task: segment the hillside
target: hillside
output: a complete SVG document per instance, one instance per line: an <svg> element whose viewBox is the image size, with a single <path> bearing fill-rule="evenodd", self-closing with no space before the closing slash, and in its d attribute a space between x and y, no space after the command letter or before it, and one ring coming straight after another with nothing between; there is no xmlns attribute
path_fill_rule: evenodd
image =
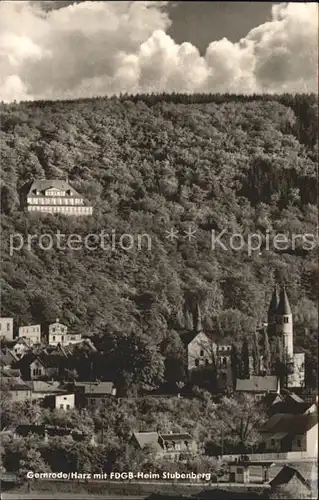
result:
<svg viewBox="0 0 319 500"><path fill-rule="evenodd" d="M290 249L265 248L265 235L272 237L278 233L315 235L318 215L316 165L317 109L315 96L203 96L163 95L57 102L41 102L1 105L2 227L2 314L15 317L18 324L52 321L57 317L75 331L90 335L136 331L158 341L167 336L178 344L177 332L187 327L188 315L184 313L185 299L200 302L205 328L224 336L237 339L254 331L256 323L264 320L275 279L286 281L293 310L298 347L315 356L317 332L317 294L318 284L317 249L302 246L300 238ZM94 205L94 217L83 219L44 215L27 215L19 210L19 189L30 179L69 179L70 183ZM151 250L145 245L125 250L114 244L115 249L43 250L33 243L31 252L26 248L9 254L9 241L13 234L54 234L59 230L66 234L98 234L103 230L117 238L126 232L134 236L147 233L151 239ZM211 230L224 231L228 234L240 233L246 242L252 232L263 236L263 247L249 255L246 245L240 250L211 248ZM196 230L196 240L178 239L170 243L166 233L172 226L181 233L190 227Z"/></svg>

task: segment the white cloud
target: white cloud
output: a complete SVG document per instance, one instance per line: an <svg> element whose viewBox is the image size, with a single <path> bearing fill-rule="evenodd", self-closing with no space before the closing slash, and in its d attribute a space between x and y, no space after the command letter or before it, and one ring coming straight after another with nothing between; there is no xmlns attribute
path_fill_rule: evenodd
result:
<svg viewBox="0 0 319 500"><path fill-rule="evenodd" d="M126 91L130 93L158 91L203 92L274 92L317 91L318 21L318 6L314 3L295 3L274 5L272 9L272 20L253 29L237 44L225 39L210 42L204 56L200 55L196 47L189 43L178 44L166 33L171 23L165 8L166 2L115 2L93 2L85 1L64 6L56 10L47 10L47 3L5 1L0 3L0 71L1 99L5 101L33 99L57 99L103 95Z"/></svg>

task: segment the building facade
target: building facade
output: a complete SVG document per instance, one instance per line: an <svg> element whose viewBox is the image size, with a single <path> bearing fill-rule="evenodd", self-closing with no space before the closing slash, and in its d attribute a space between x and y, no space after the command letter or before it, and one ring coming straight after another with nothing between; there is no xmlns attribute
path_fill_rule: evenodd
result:
<svg viewBox="0 0 319 500"><path fill-rule="evenodd" d="M93 211L92 207L85 204L84 199L68 182L60 180L39 180L33 182L22 203L26 206L28 212L59 213L66 214L64 215L83 216L92 215Z"/></svg>
<svg viewBox="0 0 319 500"><path fill-rule="evenodd" d="M0 319L0 338L3 338L7 340L12 341L13 339L13 318L7 317L3 317L1 318Z"/></svg>
<svg viewBox="0 0 319 500"><path fill-rule="evenodd" d="M81 334L68 333L68 327L60 322L58 318L55 322L49 325L48 343L52 346L56 346L59 344L63 346L64 345L81 342L82 339Z"/></svg>
<svg viewBox="0 0 319 500"><path fill-rule="evenodd" d="M21 338L25 339L30 346L34 344L42 342L41 341L41 326L42 325L38 324L37 325L33 325L23 326L19 327L18 332L18 337Z"/></svg>

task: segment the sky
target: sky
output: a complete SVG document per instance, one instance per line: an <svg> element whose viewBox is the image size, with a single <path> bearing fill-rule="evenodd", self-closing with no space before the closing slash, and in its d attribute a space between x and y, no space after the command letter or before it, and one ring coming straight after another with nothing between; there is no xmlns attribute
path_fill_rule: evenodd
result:
<svg viewBox="0 0 319 500"><path fill-rule="evenodd" d="M314 3L226 2L126 1L11 1L0 2L0 100L7 102L43 99L68 99L117 94L121 92L135 93L146 92L226 92L245 93L318 92L318 6Z"/></svg>

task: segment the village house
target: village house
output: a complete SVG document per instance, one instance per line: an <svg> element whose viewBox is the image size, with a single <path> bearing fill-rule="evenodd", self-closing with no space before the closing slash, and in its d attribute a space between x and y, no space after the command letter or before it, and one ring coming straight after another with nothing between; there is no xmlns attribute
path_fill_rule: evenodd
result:
<svg viewBox="0 0 319 500"><path fill-rule="evenodd" d="M10 401L14 403L19 402L32 401L32 388L22 380L20 378L16 379L17 378L13 378L8 380L6 384L7 390L8 395L9 393Z"/></svg>
<svg viewBox="0 0 319 500"><path fill-rule="evenodd" d="M74 388L76 396L75 403L76 403L76 407L81 408L85 407L98 408L106 405L110 397L116 397L116 388L112 382L74 382Z"/></svg>
<svg viewBox="0 0 319 500"><path fill-rule="evenodd" d="M23 380L34 380L46 378L49 379L58 379L63 371L63 358L55 354L47 354L46 351L38 354L32 353L28 353L15 363L14 367L20 369Z"/></svg>
<svg viewBox="0 0 319 500"><path fill-rule="evenodd" d="M19 339L23 339L27 342L29 346L40 343L41 341L41 326L42 325L38 324L36 325L20 326L18 330L18 337Z"/></svg>
<svg viewBox="0 0 319 500"><path fill-rule="evenodd" d="M81 334L68 333L68 327L60 322L57 318L56 321L49 325L48 344L52 346L56 346L59 344L63 346L68 346L66 345L80 343L82 340Z"/></svg>
<svg viewBox="0 0 319 500"><path fill-rule="evenodd" d="M280 413L273 414L260 430L263 439L264 453L277 453L298 452L303 457L313 458L317 456L318 439L318 417L317 412L305 413L306 414L295 415Z"/></svg>
<svg viewBox="0 0 319 500"><path fill-rule="evenodd" d="M263 399L265 395L269 393L278 394L280 391L279 379L275 376L270 375L260 376L253 375L248 379L236 379L236 392L244 394L251 395L257 400Z"/></svg>
<svg viewBox="0 0 319 500"><path fill-rule="evenodd" d="M0 320L0 338L10 341L14 340L13 339L13 318L7 317L1 317Z"/></svg>
<svg viewBox="0 0 319 500"><path fill-rule="evenodd" d="M311 400L309 401L305 401L297 395L291 392L285 391L284 390L279 394L274 395L274 393L267 395L264 400L265 406L267 407L268 415L270 416L281 413L281 414L300 415L304 414L317 413L317 404Z"/></svg>
<svg viewBox="0 0 319 500"><path fill-rule="evenodd" d="M93 211L93 208L85 203L84 199L66 180L35 180L31 185L29 184L23 187L21 191L21 203L22 207L27 209L28 212L40 212L53 214L60 213L71 216L83 216L92 215Z"/></svg>
<svg viewBox="0 0 319 500"><path fill-rule="evenodd" d="M271 493L280 494L280 498L291 498L291 495L293 495L297 498L319 498L311 493L318 489L316 485L312 486L311 482L304 478L304 477L296 468L286 465L281 470L275 478L269 483L271 488Z"/></svg>
<svg viewBox="0 0 319 500"><path fill-rule="evenodd" d="M131 438L130 442L135 446L142 450L152 453L155 457L160 458L164 457L170 460L178 461L183 459L190 455L197 454L198 450L197 444L189 433L167 433L163 434L158 432L134 432Z"/></svg>
<svg viewBox="0 0 319 500"><path fill-rule="evenodd" d="M72 392L68 394L64 393L62 394L53 394L45 396L43 403L43 407L53 409L58 409L66 411L74 408L75 406L75 396Z"/></svg>
<svg viewBox="0 0 319 500"><path fill-rule="evenodd" d="M44 400L47 396L54 395L64 394L66 391L61 388L61 383L58 381L50 381L34 380L31 382L32 392L32 401L39 401Z"/></svg>

